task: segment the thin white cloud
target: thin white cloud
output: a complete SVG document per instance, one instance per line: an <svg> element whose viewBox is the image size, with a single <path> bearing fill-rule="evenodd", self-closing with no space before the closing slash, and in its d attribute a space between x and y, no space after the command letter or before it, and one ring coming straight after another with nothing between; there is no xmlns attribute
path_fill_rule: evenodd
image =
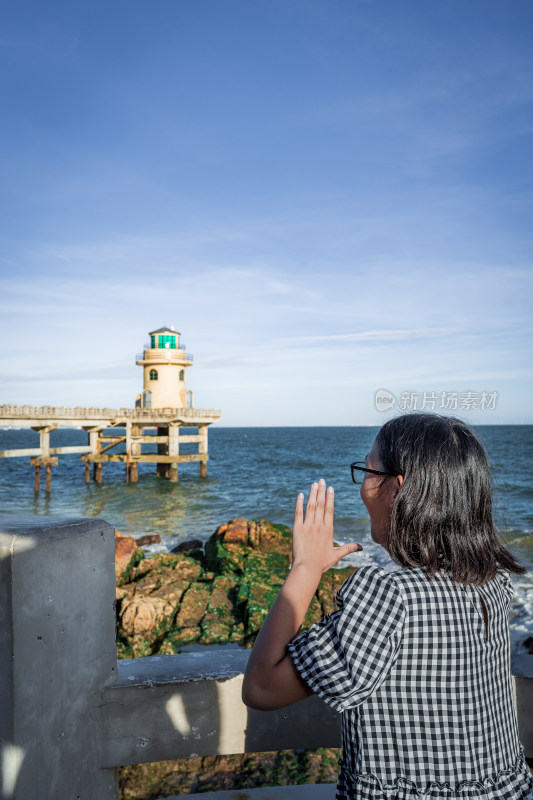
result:
<svg viewBox="0 0 533 800"><path fill-rule="evenodd" d="M369 330L350 333L332 334L328 334L317 336L298 336L283 338L276 340L279 343L298 344L329 342L380 341L400 341L414 339L422 339L447 336L458 333L457 329L449 328L419 328L421 329L377 330Z"/></svg>

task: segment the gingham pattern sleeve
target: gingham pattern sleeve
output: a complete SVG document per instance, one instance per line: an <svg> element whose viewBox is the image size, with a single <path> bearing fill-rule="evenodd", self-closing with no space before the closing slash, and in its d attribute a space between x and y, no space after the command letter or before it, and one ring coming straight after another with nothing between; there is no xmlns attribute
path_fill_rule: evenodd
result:
<svg viewBox="0 0 533 800"><path fill-rule="evenodd" d="M510 577L509 573L503 570L499 570L498 573L500 590L502 594L502 600L507 613L509 610L514 594L514 589L511 577Z"/></svg>
<svg viewBox="0 0 533 800"><path fill-rule="evenodd" d="M338 610L293 639L288 646L290 655L297 670L315 693L334 709L341 711L358 706L381 686L396 660L401 640L405 611L401 596L393 577L380 568L372 566L357 571L344 584L337 596Z"/></svg>

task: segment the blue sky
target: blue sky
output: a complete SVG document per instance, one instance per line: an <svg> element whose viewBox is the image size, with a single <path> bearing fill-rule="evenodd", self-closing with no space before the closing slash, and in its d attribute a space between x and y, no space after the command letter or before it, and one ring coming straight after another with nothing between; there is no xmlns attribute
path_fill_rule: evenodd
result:
<svg viewBox="0 0 533 800"><path fill-rule="evenodd" d="M131 407L143 379L134 359L152 329L173 324L196 359L187 376L198 407L222 408L224 425L379 424L384 416L375 409L375 390L386 388L401 402L402 393L499 393L494 410L457 410L465 418L478 423L533 423L532 339L533 5L529 0L415 0L372 2L363 0L107 0L4 3L0 1L0 213L0 324L2 336L0 403Z"/></svg>

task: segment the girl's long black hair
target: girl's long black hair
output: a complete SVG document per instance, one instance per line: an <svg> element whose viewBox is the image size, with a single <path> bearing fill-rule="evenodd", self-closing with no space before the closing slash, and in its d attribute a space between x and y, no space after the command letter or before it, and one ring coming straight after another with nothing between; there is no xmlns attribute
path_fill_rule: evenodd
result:
<svg viewBox="0 0 533 800"><path fill-rule="evenodd" d="M526 572L500 540L495 528L492 510L492 481L490 469L484 449L470 428L459 419L426 413L417 413L400 416L389 421L380 429L376 439L377 448L385 471L405 477L392 510L387 549L393 560L404 566L425 567L430 578L438 572L447 572L454 581L461 584L481 585L495 576L499 568L519 575Z"/></svg>

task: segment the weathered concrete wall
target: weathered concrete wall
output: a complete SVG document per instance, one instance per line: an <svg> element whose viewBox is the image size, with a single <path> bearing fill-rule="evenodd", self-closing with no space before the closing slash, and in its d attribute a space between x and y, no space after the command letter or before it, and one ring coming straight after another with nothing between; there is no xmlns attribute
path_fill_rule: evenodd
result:
<svg viewBox="0 0 533 800"><path fill-rule="evenodd" d="M104 691L99 711L101 732L101 766L143 763L185 757L301 748L340 747L340 716L314 696L279 711L263 712L246 709L240 698L243 674L250 651L206 649L206 652L151 657L119 661L119 680ZM533 678L515 678L520 735L527 757L533 757L533 727L531 711L533 707Z"/></svg>
<svg viewBox="0 0 533 800"><path fill-rule="evenodd" d="M340 746L340 717L315 696L278 711L261 712L246 708L241 699L243 674L250 651L214 649L203 652L150 657L118 661L119 680L104 691L99 711L101 731L101 766L143 763L196 756L293 749L310 749Z"/></svg>
<svg viewBox="0 0 533 800"><path fill-rule="evenodd" d="M3 526L0 535L0 684L2 688L0 719L0 784L1 798L8 800L110 800L118 796L114 769L99 769L97 724L93 711L103 686L116 678L115 620L114 613L114 528L102 521L40 519L36 517Z"/></svg>

